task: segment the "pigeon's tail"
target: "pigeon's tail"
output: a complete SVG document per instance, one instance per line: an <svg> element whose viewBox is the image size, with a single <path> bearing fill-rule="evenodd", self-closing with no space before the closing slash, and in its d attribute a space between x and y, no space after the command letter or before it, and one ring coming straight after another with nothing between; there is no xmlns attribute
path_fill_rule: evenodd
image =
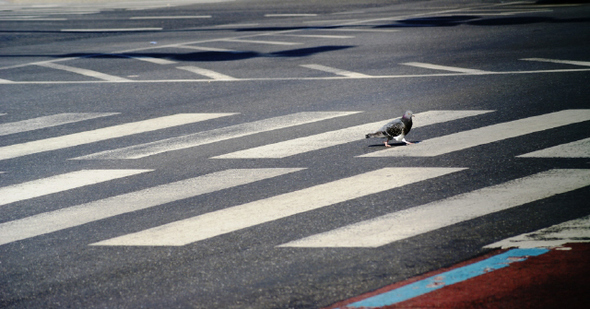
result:
<svg viewBox="0 0 590 309"><path fill-rule="evenodd" d="M382 131L378 131L378 132L366 134L366 136L364 137L368 138L385 137L387 136Z"/></svg>

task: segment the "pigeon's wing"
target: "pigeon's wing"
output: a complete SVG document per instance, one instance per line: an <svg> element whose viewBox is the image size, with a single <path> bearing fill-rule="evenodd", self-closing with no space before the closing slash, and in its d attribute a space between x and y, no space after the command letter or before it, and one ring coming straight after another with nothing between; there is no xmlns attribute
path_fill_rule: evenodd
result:
<svg viewBox="0 0 590 309"><path fill-rule="evenodd" d="M399 119L395 119L384 126L381 131L385 132L387 135L395 137L403 133L405 126L405 124Z"/></svg>

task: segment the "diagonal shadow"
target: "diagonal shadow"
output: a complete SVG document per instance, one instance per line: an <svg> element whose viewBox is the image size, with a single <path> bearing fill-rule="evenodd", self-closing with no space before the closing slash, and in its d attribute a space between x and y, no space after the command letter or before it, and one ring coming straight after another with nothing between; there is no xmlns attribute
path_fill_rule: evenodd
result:
<svg viewBox="0 0 590 309"><path fill-rule="evenodd" d="M252 51L208 51L185 53L159 53L155 52L147 53L131 53L109 54L83 53L74 53L58 55L0 55L0 57L36 57L71 58L90 58L111 59L124 57L125 58L140 58L145 57L163 59L185 62L205 62L228 61L233 61L249 59L261 57L283 57L288 58L305 57L320 53L336 51L355 47L353 46L335 46L330 45L326 46L322 46L306 48L287 50L269 53L260 53Z"/></svg>

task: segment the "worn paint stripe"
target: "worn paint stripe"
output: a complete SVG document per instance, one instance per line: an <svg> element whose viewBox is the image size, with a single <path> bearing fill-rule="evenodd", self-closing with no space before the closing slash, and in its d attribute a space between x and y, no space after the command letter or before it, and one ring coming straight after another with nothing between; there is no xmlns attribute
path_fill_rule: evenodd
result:
<svg viewBox="0 0 590 309"><path fill-rule="evenodd" d="M16 122L0 124L0 136L25 132L68 124L96 118L112 116L120 113L64 113L53 115L40 117Z"/></svg>
<svg viewBox="0 0 590 309"><path fill-rule="evenodd" d="M430 69L447 71L463 73L475 74L484 73L490 73L489 71L485 71L476 69L463 68L450 66L439 65L426 63L414 62L409 62L405 63L401 63L402 65L411 66Z"/></svg>
<svg viewBox="0 0 590 309"><path fill-rule="evenodd" d="M553 63L566 64L580 66L590 66L590 62L586 61L581 61L561 60L556 59L536 58L525 58L523 59L519 59L522 60L526 61L547 62Z"/></svg>
<svg viewBox="0 0 590 309"><path fill-rule="evenodd" d="M360 112L302 112L293 114L266 119L202 132L157 141L151 143L141 144L123 148L100 152L77 158L75 159L137 159L162 153L184 149L241 137L255 134L319 121L323 120L355 114Z"/></svg>
<svg viewBox="0 0 590 309"><path fill-rule="evenodd" d="M48 62L38 63L36 65L49 68L66 71L103 80L113 82L125 82L130 80L117 76L115 76L95 71L87 69L78 68L70 66Z"/></svg>
<svg viewBox="0 0 590 309"><path fill-rule="evenodd" d="M207 120L232 115L234 115L229 113L197 113L193 114L178 114L124 124L88 131L39 140L18 144L8 146L0 147L0 160L4 160L44 152L72 147L131 135L163 129Z"/></svg>
<svg viewBox="0 0 590 309"><path fill-rule="evenodd" d="M113 54L111 55L118 56L128 58L156 64L163 65L175 64L177 62L169 60L160 58L156 58L147 56L139 55L118 54Z"/></svg>
<svg viewBox="0 0 590 309"><path fill-rule="evenodd" d="M581 109L579 110L566 110L497 124L430 139L422 141L420 143L406 147L395 147L363 155L359 157L392 157L401 156L432 157L486 144L545 130L551 129L581 122L590 121L590 109Z"/></svg>
<svg viewBox="0 0 590 309"><path fill-rule="evenodd" d="M235 78L227 75L223 74L210 70L201 68L194 66L181 66L183 67L178 67L176 68L184 70L197 74L217 80L235 80Z"/></svg>
<svg viewBox="0 0 590 309"><path fill-rule="evenodd" d="M586 216L581 218L565 222L532 232L519 235L502 240L485 246L484 248L500 248L504 249L517 247L518 248L548 248L559 247L568 243L586 243L590 242L590 216Z"/></svg>
<svg viewBox="0 0 590 309"><path fill-rule="evenodd" d="M131 20L152 20L167 19L165 20L172 19L207 19L213 17L210 15L192 15L178 16L171 15L173 16L135 16L128 18Z"/></svg>
<svg viewBox="0 0 590 309"><path fill-rule="evenodd" d="M129 176L147 172L152 170L138 169L121 169L119 170L84 170L67 173L23 183L0 188L0 205L4 205L16 202L64 191L72 189L95 184Z"/></svg>
<svg viewBox="0 0 590 309"><path fill-rule="evenodd" d="M118 215L148 208L204 194L218 191L302 170L301 168L263 168L261 169L232 169L213 173L193 178L120 195L88 203L66 208L0 224L0 245L41 235L62 230Z"/></svg>
<svg viewBox="0 0 590 309"><path fill-rule="evenodd" d="M442 200L396 212L298 240L281 245L281 247L377 247L473 219L559 194L564 193L590 185L590 169L555 169L456 196Z"/></svg>
<svg viewBox="0 0 590 309"><path fill-rule="evenodd" d="M517 156L517 157L530 158L590 158L590 138L586 138L581 140L548 148L532 152Z"/></svg>
<svg viewBox="0 0 590 309"><path fill-rule="evenodd" d="M180 246L217 236L286 217L387 190L463 170L463 168L385 168L331 182L253 202L231 207L163 225L150 229L114 238L96 243L96 245L123 246Z"/></svg>
<svg viewBox="0 0 590 309"><path fill-rule="evenodd" d="M256 40L236 39L222 39L219 41L230 42L240 43L247 44L258 44L279 45L299 45L303 43L295 42L274 41L260 40Z"/></svg>
<svg viewBox="0 0 590 309"><path fill-rule="evenodd" d="M401 287L348 305L342 308L378 308L395 304L440 289L446 286L454 284L500 269L507 267L512 263L517 262L521 262L532 256L537 256L549 252L549 249L533 248L531 249L514 249L479 262L445 272Z"/></svg>
<svg viewBox="0 0 590 309"><path fill-rule="evenodd" d="M365 74L349 71L331 67L326 66L317 64L305 64L300 66L307 68L321 71L335 74L341 76L356 78L361 78L370 77L370 76Z"/></svg>
<svg viewBox="0 0 590 309"><path fill-rule="evenodd" d="M383 121L375 122L323 133L262 146L213 157L213 159L279 158L283 158L303 153L364 139L366 134L377 130L389 121ZM470 110L458 111L442 110L440 111L431 111L415 114L415 120L412 128L416 128L482 114L493 112L489 110Z"/></svg>
<svg viewBox="0 0 590 309"><path fill-rule="evenodd" d="M81 33L88 32L143 32L160 31L164 29L160 27L145 27L143 28L101 28L79 29L62 29L59 31L64 32L83 32Z"/></svg>

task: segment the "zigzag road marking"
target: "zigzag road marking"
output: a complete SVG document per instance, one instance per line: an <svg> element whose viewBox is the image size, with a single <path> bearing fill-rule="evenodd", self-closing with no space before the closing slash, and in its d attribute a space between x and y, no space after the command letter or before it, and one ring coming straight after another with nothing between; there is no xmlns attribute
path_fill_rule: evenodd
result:
<svg viewBox="0 0 590 309"><path fill-rule="evenodd" d="M212 143L246 136L258 133L315 122L323 120L355 114L361 112L303 112L256 121L182 136L162 140L154 142L100 152L76 158L76 160L101 159L137 159L161 153L194 147Z"/></svg>
<svg viewBox="0 0 590 309"><path fill-rule="evenodd" d="M194 66L182 66L176 68L184 70L207 77L217 80L235 80L235 78L227 75L223 74L210 70L201 68Z"/></svg>
<svg viewBox="0 0 590 309"><path fill-rule="evenodd" d="M37 63L36 65L54 69L66 71L78 74L95 78L111 82L126 82L130 80L124 78L103 73L91 70L79 68L74 67L50 62L46 62L42 63Z"/></svg>
<svg viewBox="0 0 590 309"><path fill-rule="evenodd" d="M178 114L140 121L93 130L24 143L0 147L0 160L10 159L32 154L67 148L91 143L120 137L183 125L221 117L233 115L232 113L197 113L193 114Z"/></svg>
<svg viewBox="0 0 590 309"><path fill-rule="evenodd" d="M445 154L469 148L541 131L586 121L590 121L590 109L582 109L578 110L566 110L493 125L439 137L426 140L409 147L395 147L359 156L360 157L395 157L400 156L431 157Z"/></svg>
<svg viewBox="0 0 590 309"><path fill-rule="evenodd" d="M143 169L128 169L124 170L83 170L54 176L37 180L9 186L0 188L0 206L15 202L29 199L63 191L108 181L115 179L152 171Z"/></svg>
<svg viewBox="0 0 590 309"><path fill-rule="evenodd" d="M0 245L9 243L77 226L118 215L152 207L200 195L254 182L302 170L301 168L264 168L262 169L232 169L213 173L189 179L116 196L92 202L50 212L43 213L29 217L0 224Z"/></svg>
<svg viewBox="0 0 590 309"><path fill-rule="evenodd" d="M335 74L341 76L355 78L362 78L371 77L368 75L364 74L345 70L326 66L317 64L307 64L303 65L299 65L306 68L322 71Z"/></svg>
<svg viewBox="0 0 590 309"><path fill-rule="evenodd" d="M331 182L276 196L212 212L149 229L99 242L92 245L113 246L181 246L206 239L297 214L317 209L349 200L373 194L421 181L464 170L464 168L385 168L365 173Z"/></svg>
<svg viewBox="0 0 590 309"><path fill-rule="evenodd" d="M242 159L265 158L283 158L303 153L364 139L364 135L381 127L388 121L387 120L376 122L350 127L343 129L290 140L235 152L218 156L212 157L212 159ZM429 111L417 114L413 126L415 128L488 113L493 111L486 110L442 111Z"/></svg>
<svg viewBox="0 0 590 309"><path fill-rule="evenodd" d="M120 114L118 113L63 113L49 116L45 116L11 123L0 124L0 136L24 132L67 124L91 119Z"/></svg>
<svg viewBox="0 0 590 309"><path fill-rule="evenodd" d="M420 206L407 209L319 234L284 244L279 247L377 247L432 231L438 229L486 215L515 207L552 196L585 187L590 185L590 169L554 169L504 183L470 192Z"/></svg>

